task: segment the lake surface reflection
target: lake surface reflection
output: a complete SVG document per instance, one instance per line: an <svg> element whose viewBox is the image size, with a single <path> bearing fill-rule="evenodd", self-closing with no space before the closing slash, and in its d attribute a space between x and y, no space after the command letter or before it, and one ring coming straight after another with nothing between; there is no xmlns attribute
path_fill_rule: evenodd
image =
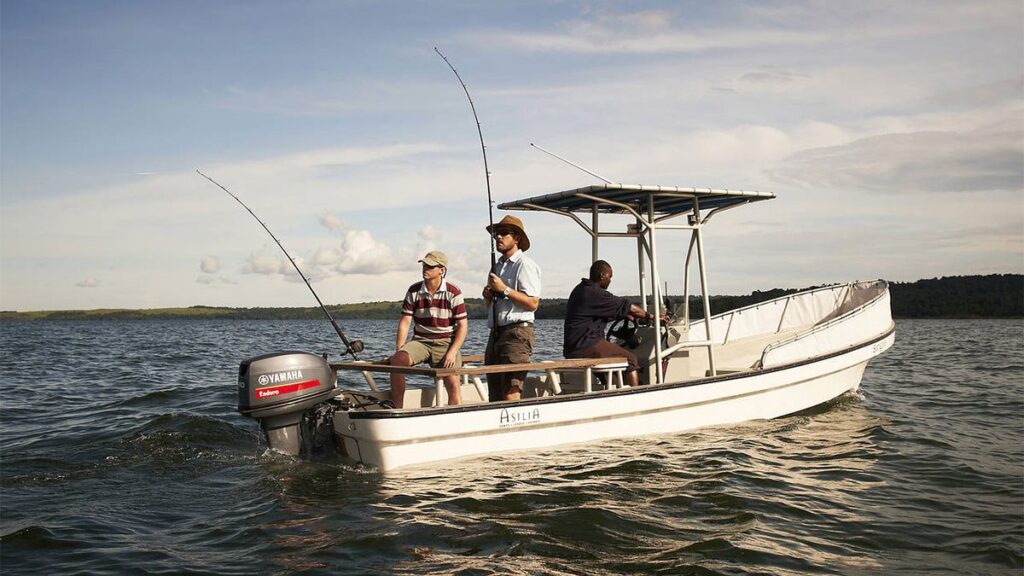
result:
<svg viewBox="0 0 1024 576"><path fill-rule="evenodd" d="M0 387L0 565L4 574L133 572L294 573L627 574L739 574L1020 573L1024 565L1024 326L1020 321L929 321L899 321L896 346L869 366L859 393L795 416L661 437L646 437L452 462L390 476L333 461L299 461L267 452L256 423L235 413L237 364L242 358L278 349L300 349L337 355L335 336L327 323L314 321L243 322L239 321L40 322L0 324L3 383ZM373 355L386 355L393 344L394 322L344 322L347 333L364 339ZM561 322L541 321L537 357L560 355ZM474 320L466 350L482 351L487 330Z"/></svg>

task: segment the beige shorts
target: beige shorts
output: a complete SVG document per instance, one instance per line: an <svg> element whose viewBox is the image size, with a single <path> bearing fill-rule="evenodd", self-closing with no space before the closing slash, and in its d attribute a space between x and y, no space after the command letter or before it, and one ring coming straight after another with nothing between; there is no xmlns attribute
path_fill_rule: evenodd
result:
<svg viewBox="0 0 1024 576"><path fill-rule="evenodd" d="M399 350L406 352L410 357L413 366L429 361L431 367L442 367L442 361L444 356L448 351L451 344L451 339L447 338L441 339L427 339L415 338L407 343ZM461 352L456 354L453 367L458 368L462 366L462 359Z"/></svg>

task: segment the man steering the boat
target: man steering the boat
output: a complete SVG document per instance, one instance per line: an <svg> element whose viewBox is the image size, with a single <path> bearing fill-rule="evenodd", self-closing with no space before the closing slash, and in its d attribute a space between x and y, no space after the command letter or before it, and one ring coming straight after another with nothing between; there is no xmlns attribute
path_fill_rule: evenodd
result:
<svg viewBox="0 0 1024 576"><path fill-rule="evenodd" d="M530 241L519 218L509 215L496 224L486 227L488 233L493 234L497 251L501 254L489 276L487 284L483 290L483 296L488 312L489 337L485 353L485 365L529 363L535 341L534 325L535 312L539 306L541 289L541 271L539 266L523 253L530 248ZM520 399L526 376L526 372L488 374L489 401L512 400Z"/></svg>
<svg viewBox="0 0 1024 576"><path fill-rule="evenodd" d="M563 353L566 358L590 358L627 357L628 367L625 373L625 383L630 386L639 386L637 357L634 353L605 339L606 324L611 320L630 318L640 321L653 319L653 315L624 298L615 296L607 290L613 277L612 267L605 260L596 260L591 266L588 278L584 278L572 291L568 299L563 334Z"/></svg>
<svg viewBox="0 0 1024 576"><path fill-rule="evenodd" d="M458 287L444 279L447 271L448 259L442 251L430 251L421 260L423 281L410 285L402 306L402 315L396 334L396 353L387 360L388 364L396 366L412 366L428 361L433 368L458 368L462 366L461 347L465 340L468 330L468 317L462 293ZM396 408L403 408L406 385L404 374L392 373L390 377L392 401ZM444 379L450 405L461 404L459 376L449 375ZM406 342L410 324L415 324L413 340Z"/></svg>

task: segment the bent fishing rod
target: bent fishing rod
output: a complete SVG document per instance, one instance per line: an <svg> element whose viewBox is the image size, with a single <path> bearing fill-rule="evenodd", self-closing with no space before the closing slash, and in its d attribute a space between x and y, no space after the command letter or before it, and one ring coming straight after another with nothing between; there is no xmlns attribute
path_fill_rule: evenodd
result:
<svg viewBox="0 0 1024 576"><path fill-rule="evenodd" d="M490 249L491 271L496 274L497 273L496 260L496 247L493 232L494 227L493 212L493 203L489 178L490 174L488 167L486 152L481 126L475 107L469 92L468 88L455 68L441 51L436 47L434 47L435 52L439 55L453 72L463 88L469 102L477 127L483 158L485 173L488 202L490 241Z"/></svg>
<svg viewBox="0 0 1024 576"><path fill-rule="evenodd" d="M306 277L302 272L294 260L277 238L257 215L234 194L210 177L196 169L198 174L208 180L236 200L245 210L249 212L270 236L286 256L309 289L346 348L345 353L351 354L354 360L358 360L357 354L363 350L364 346L362 340L348 340L342 329L324 305Z"/></svg>

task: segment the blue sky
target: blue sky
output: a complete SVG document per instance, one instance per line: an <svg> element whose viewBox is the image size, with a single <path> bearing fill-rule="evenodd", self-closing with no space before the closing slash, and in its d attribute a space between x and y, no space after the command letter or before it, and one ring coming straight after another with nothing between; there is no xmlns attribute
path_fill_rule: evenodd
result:
<svg viewBox="0 0 1024 576"><path fill-rule="evenodd" d="M208 305L305 306L314 302L257 223L228 197L193 172L199 168L229 188L262 217L306 270L325 303L395 300L417 276L416 259L431 247L450 254L452 279L476 295L487 267L486 199L479 145L465 95L432 47L444 50L469 85L483 124L496 202L589 185L594 179L528 147L533 141L614 180L630 183L769 190L779 198L718 216L706 232L712 290L721 294L873 278L907 281L945 275L1024 271L1024 16L1019 2L514 2L44 2L1 0L0 22L0 309L17 310ZM545 296L564 297L589 265L589 238L570 221L546 214L522 215L544 273ZM636 293L634 244L612 241L601 252L617 269L614 292ZM685 236L660 239L663 277L680 293Z"/></svg>

